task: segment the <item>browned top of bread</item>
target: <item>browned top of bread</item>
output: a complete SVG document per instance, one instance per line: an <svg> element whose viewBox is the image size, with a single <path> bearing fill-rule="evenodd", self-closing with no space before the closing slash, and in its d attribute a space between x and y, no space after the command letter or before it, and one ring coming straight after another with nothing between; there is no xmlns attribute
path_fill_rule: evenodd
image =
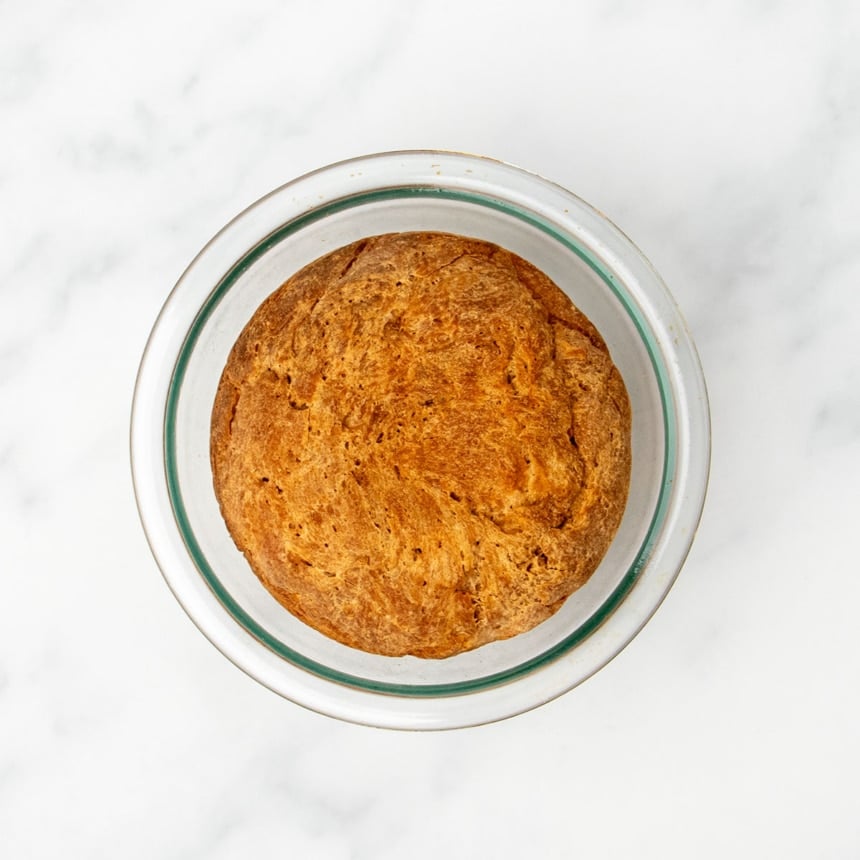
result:
<svg viewBox="0 0 860 860"><path fill-rule="evenodd" d="M212 415L211 453L215 489L228 529L263 584L290 612L327 635L350 646L381 654L444 657L523 632L549 617L593 573L619 525L627 496L630 468L630 410L625 387L597 330L554 283L528 262L490 243L441 233L401 233L363 240L324 256L293 276L260 306L235 344L221 378Z"/></svg>

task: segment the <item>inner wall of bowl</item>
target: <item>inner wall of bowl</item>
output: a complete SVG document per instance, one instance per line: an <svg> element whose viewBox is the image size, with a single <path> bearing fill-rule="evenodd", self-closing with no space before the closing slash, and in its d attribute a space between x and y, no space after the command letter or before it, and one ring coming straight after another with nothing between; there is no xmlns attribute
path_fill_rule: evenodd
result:
<svg viewBox="0 0 860 860"><path fill-rule="evenodd" d="M392 199L371 199L291 226L262 244L234 268L203 309L177 367L179 384L172 423L174 464L173 489L182 506L176 517L203 576L238 622L281 655L320 674L377 690L404 684L438 686L488 683L568 649L586 634L643 563L642 548L647 541L663 483L665 432L661 395L647 345L624 303L580 256L554 236L493 201L480 203L434 196L405 196ZM232 345L261 302L301 267L334 249L374 234L433 229L492 241L524 257L551 277L600 330L627 385L633 413L633 467L630 492L623 522L603 562L587 584L572 595L552 618L525 634L443 660L381 657L341 645L294 618L264 589L232 541L220 513L213 488L209 456L210 413L217 385Z"/></svg>

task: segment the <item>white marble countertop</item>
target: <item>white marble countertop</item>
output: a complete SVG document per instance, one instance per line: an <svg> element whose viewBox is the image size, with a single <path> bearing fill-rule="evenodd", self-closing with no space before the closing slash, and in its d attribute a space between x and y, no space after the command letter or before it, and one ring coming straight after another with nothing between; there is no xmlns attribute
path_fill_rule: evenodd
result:
<svg viewBox="0 0 860 860"><path fill-rule="evenodd" d="M3 546L0 609L0 856L4 858L435 858L440 857L761 858L860 858L860 565L855 547L860 505L860 7L852 2L687 4L678 2L364 3L43 2L8 0L0 5L0 517ZM327 162L372 151L422 147L459 149L503 158L557 180L608 214L645 250L673 290L697 340L710 390L714 441L710 492L697 542L675 587L646 630L611 664L582 686L534 712L481 729L409 735L357 727L307 712L267 691L231 665L198 633L166 588L146 545L134 505L128 460L128 420L136 368L150 327L173 282L206 240L239 210L284 181Z"/></svg>

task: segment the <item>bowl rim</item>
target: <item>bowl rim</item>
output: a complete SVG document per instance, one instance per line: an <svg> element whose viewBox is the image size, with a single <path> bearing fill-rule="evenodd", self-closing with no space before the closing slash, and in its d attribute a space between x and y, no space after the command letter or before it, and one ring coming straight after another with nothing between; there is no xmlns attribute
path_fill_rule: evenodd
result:
<svg viewBox="0 0 860 860"><path fill-rule="evenodd" d="M601 668L631 641L661 603L683 564L703 509L710 459L710 422L705 385L698 357L679 311L659 276L636 245L601 213L556 183L496 159L437 150L401 150L347 159L304 174L265 195L230 221L193 259L169 295L147 342L136 381L131 426L131 460L136 501L148 542L169 588L200 630L236 665L265 685L301 705L342 719L397 728L444 728L493 721L527 710L563 693ZM217 578L199 546L188 521L175 468L176 406L190 349L211 312L248 264L310 222L372 200L409 195L447 197L495 207L540 228L581 258L618 297L641 336L652 362L663 410L665 448L661 488L650 526L634 563L610 595L587 621L547 651L503 672L453 684L392 684L354 677L318 664L283 644L240 608ZM482 172L504 187L506 180L526 196L548 191L569 204L564 210L567 229L589 220L586 245L569 230L560 231L521 202L451 185L454 161L463 175ZM259 216L266 206L279 200L275 229L257 230L258 236L209 289L188 325L174 307L193 274L212 262L219 273L239 243L224 241ZM639 267L636 275L671 314L673 339L651 337L651 322L643 319L617 273L627 262ZM319 190L317 180L362 175L362 168L396 172L405 162L413 181L376 184L324 198L320 194L295 194L304 187ZM643 588L643 577L661 544L669 568ZM154 424L161 424L160 465L154 447ZM280 676L271 656L290 667ZM606 640L600 648L582 648L595 638ZM617 615L634 594L637 598L620 619ZM613 259L612 251L627 252L628 260ZM604 261L593 252L596 246L603 252ZM605 265L607 248L610 260L618 265ZM170 516L164 511L165 490Z"/></svg>

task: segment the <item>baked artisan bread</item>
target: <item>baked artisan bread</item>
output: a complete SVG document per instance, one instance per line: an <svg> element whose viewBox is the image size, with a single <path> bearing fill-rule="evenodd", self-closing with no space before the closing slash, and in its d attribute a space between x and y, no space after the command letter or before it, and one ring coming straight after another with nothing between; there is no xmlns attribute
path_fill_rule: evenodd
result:
<svg viewBox="0 0 860 860"><path fill-rule="evenodd" d="M345 645L380 654L442 658L529 630L552 615L591 575L608 548L624 511L630 475L630 409L625 387L597 330L554 283L528 262L491 243L442 233L399 233L367 238L322 257L301 270L262 303L236 342L220 380L212 416L211 453L215 489L229 532L266 588L296 617Z"/></svg>

